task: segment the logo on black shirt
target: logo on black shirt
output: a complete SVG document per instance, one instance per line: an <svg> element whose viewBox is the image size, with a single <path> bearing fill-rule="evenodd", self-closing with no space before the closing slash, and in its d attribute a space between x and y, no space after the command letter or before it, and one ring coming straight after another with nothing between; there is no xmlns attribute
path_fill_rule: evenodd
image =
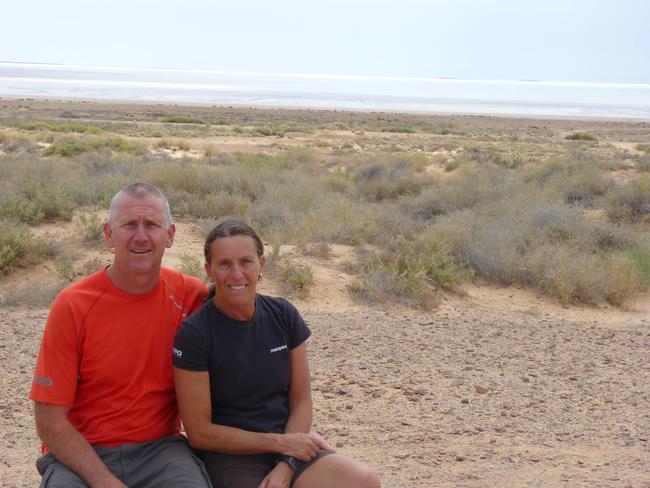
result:
<svg viewBox="0 0 650 488"><path fill-rule="evenodd" d="M280 346L273 348L270 349L270 353L275 353L289 348L288 347L287 345L283 345L281 346Z"/></svg>

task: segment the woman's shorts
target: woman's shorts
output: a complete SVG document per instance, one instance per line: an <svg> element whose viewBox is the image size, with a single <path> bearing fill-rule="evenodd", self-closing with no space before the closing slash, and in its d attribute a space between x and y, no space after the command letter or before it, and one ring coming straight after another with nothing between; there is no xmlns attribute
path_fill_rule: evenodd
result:
<svg viewBox="0 0 650 488"><path fill-rule="evenodd" d="M214 488L257 488L266 475L277 465L278 454L273 453L244 455L234 455L208 451L196 451L198 456L204 463L211 479ZM308 462L303 462L300 468L295 473L290 484L291 488L302 473L320 459L332 453L332 451L320 450L314 458Z"/></svg>

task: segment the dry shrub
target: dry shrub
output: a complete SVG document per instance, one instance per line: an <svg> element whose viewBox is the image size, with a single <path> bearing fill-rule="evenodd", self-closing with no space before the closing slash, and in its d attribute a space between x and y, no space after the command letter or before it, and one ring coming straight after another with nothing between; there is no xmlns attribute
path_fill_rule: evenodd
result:
<svg viewBox="0 0 650 488"><path fill-rule="evenodd" d="M430 220L436 216L459 210L472 208L479 204L499 198L503 195L510 192L510 176L507 170L489 166L480 167L476 166L463 166L456 173L449 177L435 181L419 195L403 202L406 211L415 218L422 220Z"/></svg>
<svg viewBox="0 0 650 488"><path fill-rule="evenodd" d="M300 297L306 297L309 293L310 288L314 282L312 270L310 266L300 266L289 262L289 263L283 265L279 265L279 278L284 292L291 295L295 294Z"/></svg>
<svg viewBox="0 0 650 488"><path fill-rule="evenodd" d="M449 250L458 259L464 260L476 273L489 281L507 285L520 284L535 286L565 302L596 303L602 301L619 304L641 288L638 266L628 255L629 250L638 246L649 248L641 234L633 229L600 222L586 221L579 212L562 204L546 202L541 192L531 188L509 198L479 206L473 210L457 212L440 219L429 227L423 236Z"/></svg>
<svg viewBox="0 0 650 488"><path fill-rule="evenodd" d="M426 165L426 158L422 155L417 156L405 155L397 155L392 158L369 162L362 164L357 169L354 176L356 185L360 195L370 201L377 202L388 200L394 200L400 197L418 194L422 189L432 181L429 176L421 173L422 168Z"/></svg>
<svg viewBox="0 0 650 488"><path fill-rule="evenodd" d="M196 277L203 280L206 278L206 273L204 268L202 259L192 254L184 253L179 256L180 264L178 271L184 274Z"/></svg>
<svg viewBox="0 0 650 488"><path fill-rule="evenodd" d="M318 242L316 243L312 243L305 245L300 245L300 251L306 255L316 257L325 260L329 260L332 256L332 249L331 245L326 242Z"/></svg>
<svg viewBox="0 0 650 488"><path fill-rule="evenodd" d="M6 290L0 298L0 304L4 307L22 307L31 309L38 308L48 308L62 289L69 284L65 282L57 282L55 283L40 285L35 285L31 284L13 288Z"/></svg>
<svg viewBox="0 0 650 488"><path fill-rule="evenodd" d="M34 237L29 228L25 225L13 223L8 221L0 220L0 273L7 274L16 266L25 266L37 262L44 257L47 252L47 244L41 239Z"/></svg>
<svg viewBox="0 0 650 488"><path fill-rule="evenodd" d="M448 253L437 244L423 239L414 242L401 238L394 240L390 248L380 251L367 252L362 256L360 272L361 278L352 284L351 291L369 302L405 301L430 306L432 290L441 288L452 289L459 283L470 275L468 270L462 266Z"/></svg>
<svg viewBox="0 0 650 488"><path fill-rule="evenodd" d="M575 250L558 248L541 247L532 254L530 261L536 284L541 290L554 296L564 303L578 303L594 304L605 301L615 305L621 305L640 290L640 278L631 259L622 255L617 255L605 257L597 254L585 254Z"/></svg>
<svg viewBox="0 0 650 488"><path fill-rule="evenodd" d="M205 157L208 158L213 158L219 155L219 153L218 146L215 144L211 144L211 143L203 146L203 152Z"/></svg>
<svg viewBox="0 0 650 488"><path fill-rule="evenodd" d="M607 196L606 203L606 210L608 218L612 221L618 223L622 222L633 223L638 222L646 216L650 214L650 176L644 175L636 179L630 181L611 190Z"/></svg>

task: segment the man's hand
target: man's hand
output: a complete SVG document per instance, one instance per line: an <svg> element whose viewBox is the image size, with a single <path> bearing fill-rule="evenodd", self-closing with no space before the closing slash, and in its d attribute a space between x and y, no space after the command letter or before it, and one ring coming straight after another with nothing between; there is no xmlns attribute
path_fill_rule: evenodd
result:
<svg viewBox="0 0 650 488"><path fill-rule="evenodd" d="M58 460L74 472L91 486L99 488L128 488L111 473L86 440L69 422L67 418L69 408L63 406L38 402L35 402L34 411L37 430L38 435L52 454L56 456Z"/></svg>
<svg viewBox="0 0 650 488"><path fill-rule="evenodd" d="M288 488L295 472L291 468L286 462L279 462L274 469L270 471L259 486L258 488Z"/></svg>
<svg viewBox="0 0 650 488"><path fill-rule="evenodd" d="M310 432L310 434L318 444L320 448L320 449L329 451L334 452L336 452L336 449L328 443L328 441L318 432L313 429Z"/></svg>

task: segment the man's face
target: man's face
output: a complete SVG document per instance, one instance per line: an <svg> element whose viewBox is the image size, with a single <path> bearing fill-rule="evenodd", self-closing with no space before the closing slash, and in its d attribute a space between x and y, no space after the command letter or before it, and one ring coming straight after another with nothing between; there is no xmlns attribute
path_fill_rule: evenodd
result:
<svg viewBox="0 0 650 488"><path fill-rule="evenodd" d="M172 247L175 230L173 223L167 228L164 216L165 207L163 201L154 197L137 198L125 195L116 203L114 221L104 225L104 232L108 245L114 248L114 265L117 269L138 274L155 274L159 272L165 248Z"/></svg>

